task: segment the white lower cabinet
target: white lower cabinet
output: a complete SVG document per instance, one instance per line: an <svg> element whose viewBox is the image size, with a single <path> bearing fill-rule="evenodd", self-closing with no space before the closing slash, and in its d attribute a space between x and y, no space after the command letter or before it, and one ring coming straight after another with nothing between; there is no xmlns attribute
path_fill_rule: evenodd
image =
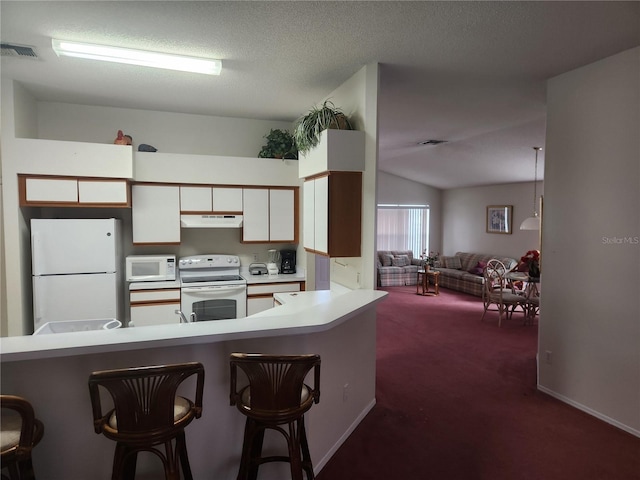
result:
<svg viewBox="0 0 640 480"><path fill-rule="evenodd" d="M153 185L141 184L132 186L132 240L134 244L180 244L180 190L179 186L163 185Z"/></svg>
<svg viewBox="0 0 640 480"><path fill-rule="evenodd" d="M137 327L155 325L179 323L179 316L174 312L180 309L180 289L159 289L157 290L142 290L130 292L130 318L129 327Z"/></svg>
<svg viewBox="0 0 640 480"><path fill-rule="evenodd" d="M247 316L267 310L274 307L274 303L273 294L272 296L247 298Z"/></svg>
<svg viewBox="0 0 640 480"><path fill-rule="evenodd" d="M304 290L304 282L282 282L276 283L247 285L247 316L275 307L275 301L273 297L273 293L294 292Z"/></svg>

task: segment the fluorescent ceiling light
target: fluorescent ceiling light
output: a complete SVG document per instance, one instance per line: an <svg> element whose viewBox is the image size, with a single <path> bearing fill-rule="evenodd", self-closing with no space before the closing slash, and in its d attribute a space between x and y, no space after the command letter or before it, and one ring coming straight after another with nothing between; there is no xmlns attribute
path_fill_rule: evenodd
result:
<svg viewBox="0 0 640 480"><path fill-rule="evenodd" d="M155 52L136 50L118 47L90 44L52 39L52 47L58 56L67 56L135 65L213 75L220 75L222 60L191 57Z"/></svg>

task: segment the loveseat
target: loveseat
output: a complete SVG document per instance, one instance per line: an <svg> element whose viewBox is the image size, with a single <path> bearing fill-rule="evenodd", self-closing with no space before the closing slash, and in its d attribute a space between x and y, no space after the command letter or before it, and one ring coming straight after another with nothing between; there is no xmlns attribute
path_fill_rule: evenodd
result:
<svg viewBox="0 0 640 480"><path fill-rule="evenodd" d="M483 286L484 282L483 273L483 268L490 259L499 259L505 266L507 270L512 270L518 265L518 261L513 258L496 255L476 253L458 252L453 256L440 256L436 262L434 269L440 271L439 280L439 286L481 297L483 296Z"/></svg>
<svg viewBox="0 0 640 480"><path fill-rule="evenodd" d="M412 251L401 250L403 251L377 251L377 283L379 287L395 286L416 285L417 281L417 273L420 263L420 259L414 259Z"/></svg>

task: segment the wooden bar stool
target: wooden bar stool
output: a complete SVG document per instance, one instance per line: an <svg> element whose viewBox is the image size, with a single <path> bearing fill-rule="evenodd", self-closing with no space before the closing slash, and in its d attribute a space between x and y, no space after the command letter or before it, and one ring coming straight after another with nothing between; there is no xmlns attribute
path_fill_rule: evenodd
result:
<svg viewBox="0 0 640 480"><path fill-rule="evenodd" d="M180 480L179 464L180 462L185 479L192 479L187 453L184 429L193 419L201 417L204 380L204 368L199 362L130 368L95 372L90 375L89 388L92 406L95 432L117 442L113 464L112 479L133 479L135 475L137 455L138 451L150 451L162 460L167 480ZM195 402L181 396L175 396L180 383L196 374ZM101 404L99 387L103 387L112 397L114 408L103 414Z"/></svg>
<svg viewBox="0 0 640 480"><path fill-rule="evenodd" d="M308 480L315 478L308 445L304 423L304 413L310 409L313 403L318 403L320 394L320 356L315 354L299 355L272 355L233 353L230 358L231 377L230 382L230 397L231 405L236 405L239 411L247 417L238 480L256 480L259 466L264 463L276 461L285 461L290 463L291 475L292 480L302 480L304 470ZM288 456L275 456L261 457L265 429L275 430L284 436L288 445ZM238 391L237 384L237 371L238 367L246 374L249 384ZM313 389L303 382L310 369L314 369L314 384Z"/></svg>
<svg viewBox="0 0 640 480"><path fill-rule="evenodd" d="M12 395L0 395L0 404L2 412L0 441L1 445L1 464L3 469L7 467L10 480L34 480L35 476L31 456L32 450L42 439L44 432L43 422L35 418L34 411L31 404L24 398ZM3 479L8 478L2 474Z"/></svg>

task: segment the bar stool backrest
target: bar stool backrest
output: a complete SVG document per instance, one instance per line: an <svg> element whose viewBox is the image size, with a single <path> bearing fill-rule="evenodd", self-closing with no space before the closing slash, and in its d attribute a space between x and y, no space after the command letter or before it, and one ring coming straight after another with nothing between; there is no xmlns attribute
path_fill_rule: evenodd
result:
<svg viewBox="0 0 640 480"><path fill-rule="evenodd" d="M202 411L202 400L204 381L204 368L198 361L179 364L129 368L95 372L90 375L89 384L95 431L115 440L133 442L137 439L147 442L161 442L172 437L194 418L200 418ZM187 400L189 411L178 420L174 419L174 409L176 402L176 392L181 383L193 375L197 375L195 401ZM105 414L102 410L99 387L105 388L112 397L114 408ZM115 429L112 416L114 412L118 423Z"/></svg>
<svg viewBox="0 0 640 480"><path fill-rule="evenodd" d="M18 479L25 480L35 478L31 457L33 447L39 443L44 433L44 424L35 417L34 410L29 401L19 396L5 394L0 396L0 406L3 411L2 420L2 445L1 458L2 468L8 468L11 480ZM16 439L15 432L20 432Z"/></svg>
<svg viewBox="0 0 640 480"><path fill-rule="evenodd" d="M318 403L320 396L320 356L316 354L296 355L275 355L232 353L230 359L231 378L230 387L230 399L231 405L235 405L244 415L258 420L277 424L286 423L299 417L311 407L313 403ZM249 384L238 391L237 384L237 371L238 367L246 374ZM303 383L310 369L314 369L314 377L313 388Z"/></svg>

